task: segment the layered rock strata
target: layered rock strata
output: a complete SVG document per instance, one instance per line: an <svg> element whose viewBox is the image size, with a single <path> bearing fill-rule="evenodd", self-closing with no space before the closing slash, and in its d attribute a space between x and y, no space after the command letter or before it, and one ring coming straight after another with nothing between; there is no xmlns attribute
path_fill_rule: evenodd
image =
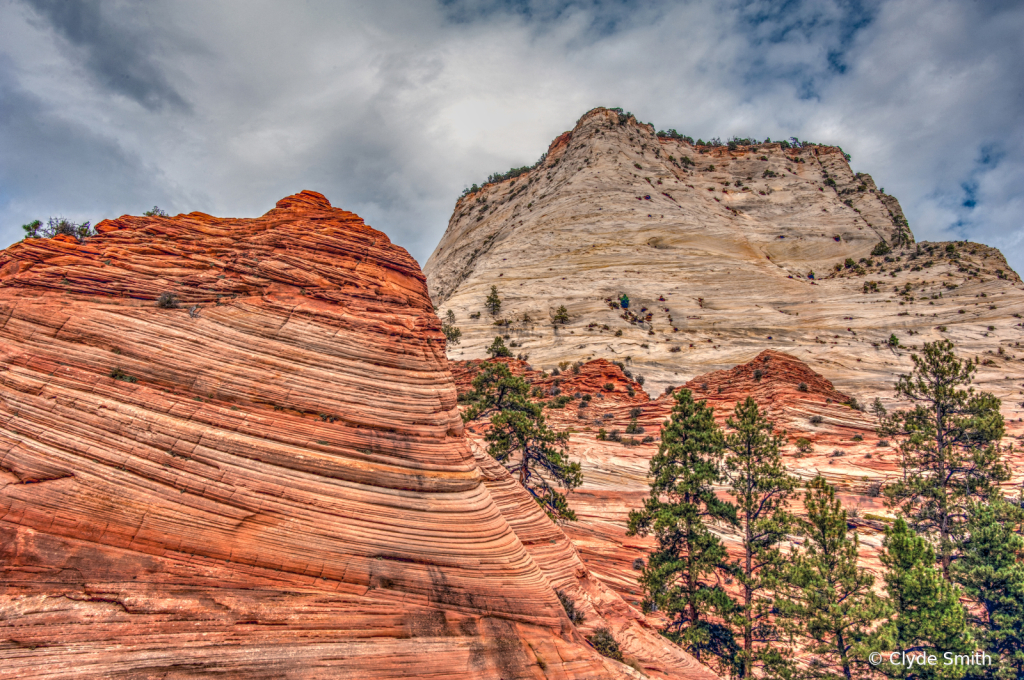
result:
<svg viewBox="0 0 1024 680"><path fill-rule="evenodd" d="M609 364L602 359L555 376L540 373L522 361L501 359L512 371L548 394L553 386L581 395L561 408L545 408L545 416L554 428L570 430L569 456L583 465L583 485L567 497L579 521L561 526L590 577L623 598L633 616L641 616L640 605L644 595L637 581L640 563L654 545L653 538L625 535L629 511L641 507L649 492L648 465L658 450L660 427L669 417L675 399L669 393L643 403L630 397L624 388L631 383L620 371L620 382L611 393L598 384L587 388L584 376ZM718 422L724 428L737 403L751 396L784 437L782 455L789 471L805 482L820 474L836 487L839 498L851 513L850 521L860 535L863 567L881 574L877 556L891 511L884 506L879 486L899 474L899 451L876 436L877 418L852 406L851 397L837 390L831 381L791 355L765 350L750 362L697 377L682 386L713 407ZM469 390L471 379L481 362L454 362L453 371L461 394ZM725 526L715 528L734 557L740 554L740 535ZM486 422L470 422L467 435L481 450L485 448ZM1007 455L1017 475L1023 468L1019 453ZM645 617L648 626L657 627L665 623L657 613ZM805 513L798 497L791 506L794 513ZM641 431L630 433L627 429L634 418ZM603 440L596 435L603 429L609 435ZM1021 483L1018 475L1009 487ZM566 389L572 380L579 387ZM726 499L724 486L718 492Z"/></svg>
<svg viewBox="0 0 1024 680"><path fill-rule="evenodd" d="M440 328L415 260L353 214L333 208L322 195L302 191L257 219L219 219L201 213L164 217L125 217L100 223L95 239L28 239L0 253L0 678L136 677L321 678L636 678L636 671L597 655L567 619L548 576L516 535L489 489L494 473L482 471L464 437Z"/></svg>
<svg viewBox="0 0 1024 680"><path fill-rule="evenodd" d="M1004 400L1004 414L1015 423L1024 416L1022 402L1024 286L997 250L969 242L914 244L899 204L864 174L853 172L839 147L784 148L776 143L736 147L696 147L683 140L657 137L653 128L609 109L594 109L553 142L543 163L525 174L484 187L459 199L445 234L425 266L431 297L442 313L453 310L463 343L451 349L451 358L476 360L499 332L535 367L550 370L561 362L601 358L625 361L645 378L652 394L705 373L749 362L765 348L785 352L828 374L842 390L863 401L879 396L890 403L896 374L912 368L907 349L944 337L953 340L963 354L980 358L979 385ZM504 302L498 315L488 314L483 304L493 284ZM555 323L555 312L565 304L569 323ZM871 255L882 241L893 248L889 254ZM622 292L631 299L627 310L618 305ZM894 334L903 349L888 344Z"/></svg>

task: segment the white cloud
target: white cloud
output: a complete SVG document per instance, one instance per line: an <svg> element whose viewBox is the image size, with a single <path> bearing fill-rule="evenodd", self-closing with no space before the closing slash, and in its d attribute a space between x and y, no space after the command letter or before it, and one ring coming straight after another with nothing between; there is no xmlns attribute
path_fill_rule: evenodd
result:
<svg viewBox="0 0 1024 680"><path fill-rule="evenodd" d="M968 237L1002 247L1016 269L1021 269L1024 109L1024 9L1016 3L964 3L939 0L779 3L428 2L186 3L165 0L138 5L92 0L70 15L56 0L0 3L0 240L16 240L21 222L56 214L95 220L151 207L229 215L260 215L283 195L306 188L324 191L334 204L356 211L423 262L441 235L461 188L511 166L532 162L556 136L594 105L621 106L659 126L698 136L796 137L843 145L855 164L901 200L919 238Z"/></svg>

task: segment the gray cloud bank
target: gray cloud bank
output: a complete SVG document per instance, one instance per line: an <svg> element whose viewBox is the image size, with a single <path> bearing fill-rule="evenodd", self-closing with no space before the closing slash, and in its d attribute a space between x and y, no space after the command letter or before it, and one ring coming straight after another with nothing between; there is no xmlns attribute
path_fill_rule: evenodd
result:
<svg viewBox="0 0 1024 680"><path fill-rule="evenodd" d="M1000 247L1018 272L1024 266L1024 5L1018 2L957 2L937 0L774 2L469 2L239 2L0 0L0 246L20 239L22 223L55 215L94 221L159 205L166 210L242 216L263 214L280 197L306 188L324 192L334 204L356 212L424 262L440 237L460 190L496 171L533 162L552 139L593 106L622 106L655 125L698 137L790 137L842 145L854 164L901 200L915 233L922 239L967 238Z"/></svg>

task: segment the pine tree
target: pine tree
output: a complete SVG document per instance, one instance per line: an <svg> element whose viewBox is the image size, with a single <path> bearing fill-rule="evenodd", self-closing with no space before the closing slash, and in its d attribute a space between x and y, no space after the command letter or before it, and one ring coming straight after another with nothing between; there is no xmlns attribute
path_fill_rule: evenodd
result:
<svg viewBox="0 0 1024 680"><path fill-rule="evenodd" d="M913 355L914 369L911 375L901 375L896 388L896 395L918 403L913 409L896 411L884 421L879 433L901 438L903 478L885 486L887 505L901 508L915 530L935 537L944 575L949 580L949 569L958 544L962 541L967 507L972 501L989 499L998 483L1009 478L1009 473L1002 461L997 443L1005 431L999 399L988 393L977 393L970 387L976 367L970 362L958 359L949 340L941 340L934 343L925 343L922 356Z"/></svg>
<svg viewBox="0 0 1024 680"><path fill-rule="evenodd" d="M571 491L582 483L581 464L569 460L567 456L568 433L555 431L548 427L540 406L530 401L530 386L522 378L512 375L506 365L485 362L473 382L474 389L465 399L470 405L462 415L465 422L490 415L491 428L485 436L490 454L510 471L554 521L576 521L576 515L569 507L563 491Z"/></svg>
<svg viewBox="0 0 1024 680"><path fill-rule="evenodd" d="M968 537L963 544L962 557L953 564L953 578L963 586L966 593L980 605L969 612L975 635L980 645L993 659L990 665L976 667L976 676L1001 680L1024 678L1024 539L1018 532L1022 519L1021 509L998 498L993 504L972 504L967 527Z"/></svg>
<svg viewBox="0 0 1024 680"><path fill-rule="evenodd" d="M911 654L930 653L941 659L946 652L968 655L973 654L975 647L966 619L966 612L960 601L956 587L944 579L940 571L935 568L936 558L932 548L925 539L915 534L903 518L898 518L886 533L880 558L887 571L884 576L886 591L894 616L878 631L879 646L883 649ZM891 663L887 656L877 669L890 676L907 680L957 678L962 677L965 667L941 664L935 666L915 665L910 668Z"/></svg>
<svg viewBox="0 0 1024 680"><path fill-rule="evenodd" d="M570 321L567 308L562 304L557 310L554 316L553 320L554 324L566 324Z"/></svg>
<svg viewBox="0 0 1024 680"><path fill-rule="evenodd" d="M768 643L778 642L778 632L772 622L766 593L776 581L785 561L779 549L793 523L793 518L786 508L796 484L795 479L787 474L778 451L785 438L773 434L774 425L763 416L754 400L750 397L736 405L734 416L726 424L734 431L726 437L725 447L728 452L725 462L727 481L737 507L743 554L740 563L734 566L742 588L739 610L733 620L734 630L742 641L742 650L738 656L742 667L740 677L752 678L755 668L777 666L784 662L777 645L774 650Z"/></svg>
<svg viewBox="0 0 1024 680"><path fill-rule="evenodd" d="M511 351L506 347L501 336L496 336L490 346L485 350L492 358L501 357L511 357L512 355Z"/></svg>
<svg viewBox="0 0 1024 680"><path fill-rule="evenodd" d="M804 649L814 655L817 663L797 674L805 678L856 678L869 676L873 669L867 664L871 644L870 629L888 613L886 602L872 591L874 576L858 566L859 541L855 532L851 538L848 533L847 515L833 489L820 475L809 483L804 500L809 519L800 522L802 535L807 539L804 548L795 554L785 576L784 595L775 599L784 625L795 637L806 642Z"/></svg>
<svg viewBox="0 0 1024 680"><path fill-rule="evenodd" d="M485 307L492 316L497 315L500 311L502 302L497 290L496 286L492 285L488 296L485 301Z"/></svg>
<svg viewBox="0 0 1024 680"><path fill-rule="evenodd" d="M461 340L461 330L455 326L455 316L453 310L448 310L445 319L442 323L442 331L446 338L448 345L453 346L460 344Z"/></svg>
<svg viewBox="0 0 1024 680"><path fill-rule="evenodd" d="M664 634L693 653L698 660L724 670L730 667L737 650L730 631L718 622L730 615L732 602L719 583L719 567L727 561L726 549L718 537L708 529L710 524L735 522L735 508L717 497L712 486L722 480L720 461L724 448L724 437L705 401L694 402L691 391L683 389L675 394L675 403L669 421L662 430L659 450L650 463L650 494L642 510L630 511L627 535L656 535L657 547L650 555L639 581L645 589L644 609L660 611L668 620Z"/></svg>

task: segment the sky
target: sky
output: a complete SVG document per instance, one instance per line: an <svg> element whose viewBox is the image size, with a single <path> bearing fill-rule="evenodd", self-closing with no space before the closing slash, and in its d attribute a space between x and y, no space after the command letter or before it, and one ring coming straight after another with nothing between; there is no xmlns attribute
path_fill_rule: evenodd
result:
<svg viewBox="0 0 1024 680"><path fill-rule="evenodd" d="M533 163L557 136L594 106L623 107L642 121L694 137L796 138L840 146L852 156L853 171L866 172L900 201L918 240L968 239L999 247L1019 273L1024 263L1024 2L991 0L794 1L725 0L659 2L520 0L230 1L0 0L0 247L21 239L23 223L52 216L93 221L142 212L155 204L172 214L196 210L219 216L261 216L281 197L306 189L321 191L337 206L354 211L424 263L442 235L461 189L509 168Z"/></svg>

